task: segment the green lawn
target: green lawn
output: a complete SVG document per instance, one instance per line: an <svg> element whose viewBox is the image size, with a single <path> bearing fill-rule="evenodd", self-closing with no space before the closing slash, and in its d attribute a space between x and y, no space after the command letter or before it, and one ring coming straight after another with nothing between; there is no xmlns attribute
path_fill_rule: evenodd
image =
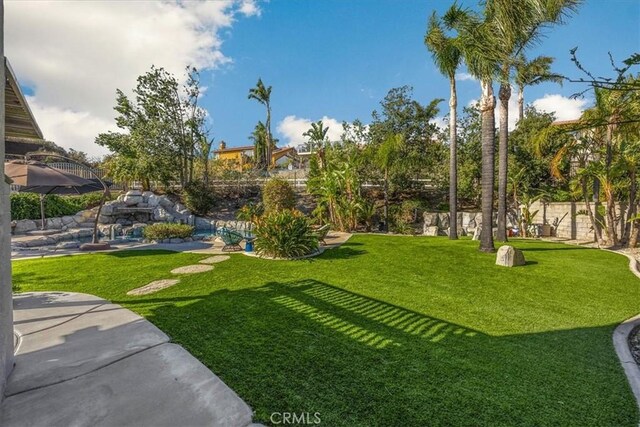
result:
<svg viewBox="0 0 640 427"><path fill-rule="evenodd" d="M494 266L495 255L478 252L477 241L358 235L343 246L307 261L268 261L236 254L210 272L184 277L179 285L146 297L127 297L125 292L154 280L169 277L171 268L196 262L207 256L153 251L133 251L14 262L14 286L20 291L63 290L95 294L125 306L145 316L214 371L256 411L256 420L268 423L271 412L320 412L323 426L449 426L453 425L584 426L638 426L638 410L612 346L612 331L618 323L640 312L640 281L628 271L626 258L615 254L571 246L530 241L514 241L524 252L529 265L511 269Z"/></svg>

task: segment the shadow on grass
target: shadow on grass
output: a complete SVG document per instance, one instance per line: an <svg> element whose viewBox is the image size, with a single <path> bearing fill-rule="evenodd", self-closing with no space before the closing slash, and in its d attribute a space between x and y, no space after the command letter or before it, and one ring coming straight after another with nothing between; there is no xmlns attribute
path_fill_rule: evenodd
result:
<svg viewBox="0 0 640 427"><path fill-rule="evenodd" d="M178 252L164 249L126 249L126 250L106 252L101 254L118 258L123 258L142 257L152 255L174 255Z"/></svg>
<svg viewBox="0 0 640 427"><path fill-rule="evenodd" d="M188 298L144 299L122 302L128 305L157 302L147 317L216 373L256 410L256 420L267 423L272 412L319 412L324 426L482 425L634 425L638 414L610 343L614 325L573 330L495 337L470 328L374 299L314 280L301 280L294 282L271 282L261 287L234 291L222 290L186 302Z"/></svg>
<svg viewBox="0 0 640 427"><path fill-rule="evenodd" d="M351 244L347 243L338 247L326 249L323 254L318 257L326 260L340 260L352 258L362 255L366 254L368 252L366 250L356 249L350 246L356 246L361 244Z"/></svg>

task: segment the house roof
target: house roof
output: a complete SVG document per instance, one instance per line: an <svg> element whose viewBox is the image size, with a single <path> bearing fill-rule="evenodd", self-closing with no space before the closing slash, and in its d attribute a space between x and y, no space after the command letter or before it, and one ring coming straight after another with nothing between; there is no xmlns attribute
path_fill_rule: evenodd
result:
<svg viewBox="0 0 640 427"><path fill-rule="evenodd" d="M227 148L214 150L214 153L223 153L232 152L247 151L251 151L255 150L253 145L248 145L246 146L231 147Z"/></svg>
<svg viewBox="0 0 640 427"><path fill-rule="evenodd" d="M13 138L14 141L25 139L30 139L43 140L43 135L28 104L7 58L6 57L4 63L6 76L5 89L5 136L8 140Z"/></svg>

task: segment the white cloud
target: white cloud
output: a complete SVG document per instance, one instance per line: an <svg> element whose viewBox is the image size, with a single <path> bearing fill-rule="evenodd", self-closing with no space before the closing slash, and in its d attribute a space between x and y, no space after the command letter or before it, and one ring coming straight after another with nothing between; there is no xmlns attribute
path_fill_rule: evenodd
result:
<svg viewBox="0 0 640 427"><path fill-rule="evenodd" d="M556 120L571 120L579 118L589 102L584 99L573 99L557 94L546 94L541 98L533 101L533 105L536 109L550 113L555 113Z"/></svg>
<svg viewBox="0 0 640 427"><path fill-rule="evenodd" d="M477 81L477 80L474 76L470 74L465 72L460 72L462 73L456 73L455 78L459 81Z"/></svg>
<svg viewBox="0 0 640 427"><path fill-rule="evenodd" d="M116 87L128 92L135 84L136 77L149 70L151 64L161 67L182 78L185 66L193 65L200 69L213 69L232 61L221 52L222 41L219 34L222 29L229 29L239 14L245 16L259 15L260 11L254 0L233 0L209 2L172 0L163 2L140 1L130 2L97 1L69 2L22 1L5 3L5 39L6 53L21 83L30 87L34 93L31 102L36 118L42 129L45 137L63 146L74 144L73 148L96 154L102 150L92 142L97 134L112 128ZM71 136L68 142L58 139Z"/></svg>
<svg viewBox="0 0 640 427"><path fill-rule="evenodd" d="M289 146L296 146L303 143L308 139L301 135L308 131L311 127L312 120L303 118L299 118L294 115L288 115L277 125L277 130L286 140L284 143ZM343 132L342 123L335 119L324 116L321 118L324 127L328 127L327 137L331 141L338 141Z"/></svg>
<svg viewBox="0 0 640 427"><path fill-rule="evenodd" d="M441 130L448 129L449 124L449 120L448 117L443 116L439 116L432 119L429 122L434 125Z"/></svg>

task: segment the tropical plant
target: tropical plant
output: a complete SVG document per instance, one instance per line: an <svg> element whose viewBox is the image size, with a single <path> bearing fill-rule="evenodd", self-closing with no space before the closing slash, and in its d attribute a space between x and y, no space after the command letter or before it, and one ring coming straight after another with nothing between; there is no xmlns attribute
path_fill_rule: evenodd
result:
<svg viewBox="0 0 640 427"><path fill-rule="evenodd" d="M380 145L374 155L374 162L383 172L384 185L383 189L384 197L384 210L385 230L388 230L389 214L389 174L390 170L398 160L401 154L401 151L405 143L404 136L401 134L389 134Z"/></svg>
<svg viewBox="0 0 640 427"><path fill-rule="evenodd" d="M304 136L308 138L308 151L313 152L322 147L322 146L327 139L328 127L324 127L322 119L318 121L311 123L311 128L302 134Z"/></svg>
<svg viewBox="0 0 640 427"><path fill-rule="evenodd" d="M448 78L450 86L449 115L449 147L450 151L449 162L449 192L450 218L457 218L457 206L458 202L457 189L457 97L455 74L462 60L462 54L458 46L458 39L446 36L442 23L434 12L429 21L427 32L425 38L425 44L432 53L433 59L440 72ZM457 221L452 221L449 235L449 239L457 239ZM447 13L451 15L457 12L458 7L455 3Z"/></svg>
<svg viewBox="0 0 640 427"><path fill-rule="evenodd" d="M143 237L148 240L157 241L176 238L184 239L192 236L194 231L193 227L185 224L169 223L156 223L143 228Z"/></svg>
<svg viewBox="0 0 640 427"><path fill-rule="evenodd" d="M293 189L289 182L277 178L273 178L268 181L265 184L262 191L262 203L264 207L264 211L268 213L275 211L290 209L294 208L296 204L296 197Z"/></svg>
<svg viewBox="0 0 640 427"><path fill-rule="evenodd" d="M261 170L265 168L265 162L267 158L267 150L268 142L267 131L265 125L260 120L255 127L253 132L248 138L254 142L254 165L256 168Z"/></svg>
<svg viewBox="0 0 640 427"><path fill-rule="evenodd" d="M267 213L257 222L255 230L256 239L255 242L255 249L258 254L262 256L281 258L294 258L308 255L318 250L318 240L311 228L309 220L302 214L298 211L285 209L286 210L272 211Z"/></svg>
<svg viewBox="0 0 640 427"><path fill-rule="evenodd" d="M264 144L265 148L262 154L262 158L259 164L266 169L270 168L271 159L271 155L274 143L273 143L271 131L271 107L270 100L272 88L271 86L266 87L260 77L255 87L250 89L249 92L248 99L252 99L264 105L266 109L266 124L264 125L265 133L265 140Z"/></svg>

